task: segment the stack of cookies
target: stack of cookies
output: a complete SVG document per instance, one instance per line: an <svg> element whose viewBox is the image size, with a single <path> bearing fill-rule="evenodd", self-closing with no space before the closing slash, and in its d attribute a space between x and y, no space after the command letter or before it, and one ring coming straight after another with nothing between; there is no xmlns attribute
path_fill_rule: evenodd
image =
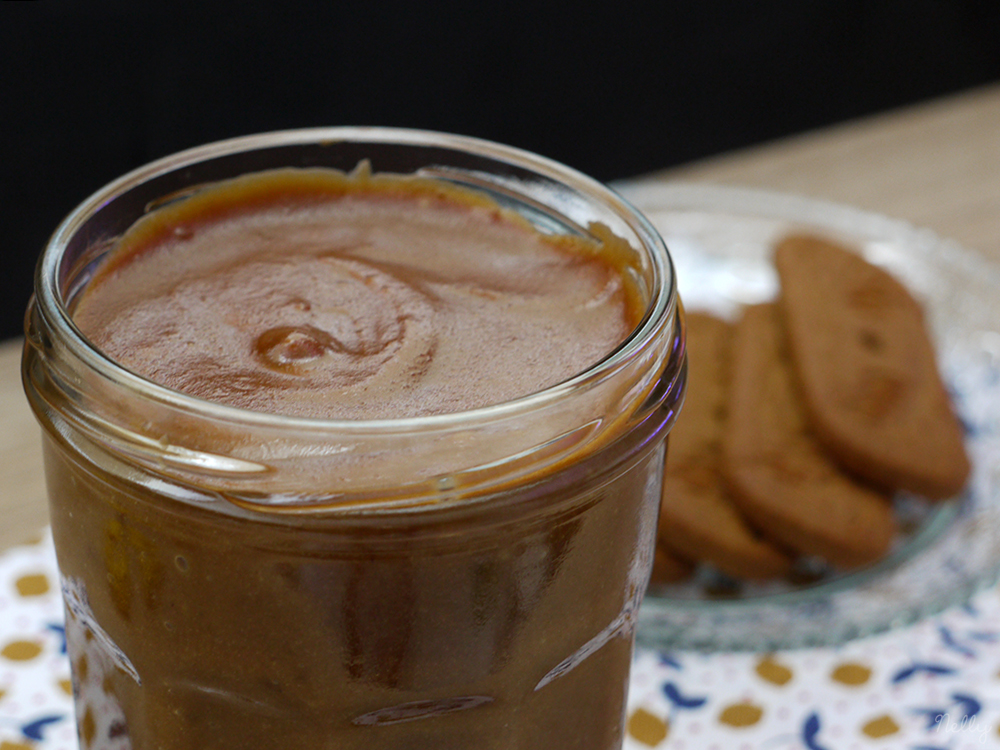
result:
<svg viewBox="0 0 1000 750"><path fill-rule="evenodd" d="M934 500L955 496L964 486L970 470L962 430L938 371L935 355L919 305L898 280L848 249L818 237L788 236L776 246L774 258L782 289L776 302L747 307L735 325L703 313L688 313L689 386L686 404L671 436L662 500L654 581L678 580L702 562L734 579L758 580L788 577L800 559L819 560L838 570L868 565L887 554L897 533L891 498L900 489Z"/></svg>

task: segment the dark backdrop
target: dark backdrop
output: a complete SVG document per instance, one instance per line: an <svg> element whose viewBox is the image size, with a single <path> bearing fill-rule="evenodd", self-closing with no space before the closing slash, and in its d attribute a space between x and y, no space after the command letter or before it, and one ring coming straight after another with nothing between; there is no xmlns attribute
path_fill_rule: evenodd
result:
<svg viewBox="0 0 1000 750"><path fill-rule="evenodd" d="M203 1L197 11L121 0L0 2L0 339L19 334L35 258L58 220L91 192L118 175L156 157L210 140L279 128L343 124L410 126L476 135L537 151L608 181L990 81L1000 79L1000 4L993 0L753 0L572 3L516 2L265 2L245 0L228 8Z"/></svg>

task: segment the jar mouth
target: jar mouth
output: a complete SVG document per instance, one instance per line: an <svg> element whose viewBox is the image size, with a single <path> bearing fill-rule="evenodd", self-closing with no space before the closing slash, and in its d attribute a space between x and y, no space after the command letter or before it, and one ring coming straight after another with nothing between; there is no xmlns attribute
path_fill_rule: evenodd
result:
<svg viewBox="0 0 1000 750"><path fill-rule="evenodd" d="M664 328L674 324L679 304L673 265L665 244L648 220L613 190L567 166L523 150L476 138L427 131L376 127L332 127L272 132L220 141L170 155L132 171L91 195L64 219L45 248L36 271L35 310L70 355L103 380L115 383L144 398L174 410L226 422L308 432L331 432L343 434L381 434L443 431L471 424L486 424L548 407L607 381L653 344ZM302 417L255 411L213 402L160 385L128 370L94 346L75 324L69 306L73 292L71 275L90 246L110 243L126 227L96 220L123 198L139 199L143 212L170 195L205 183L198 168L209 164L223 170L234 159L243 159L243 171L255 171L279 165L296 166L288 160L268 163L265 154L294 154L301 148L318 154L337 148L356 161L364 160L369 149L383 146L413 149L413 172L495 191L545 207L554 187L569 192L568 214L559 218L583 232L585 225L573 223L573 206L600 206L609 221L639 244L648 277L648 303L642 320L621 344L591 367L553 386L511 400L463 411L388 419L349 420ZM145 196L133 194L157 181L182 188ZM475 167L502 167L501 176ZM311 155L302 166L325 166L311 163ZM236 174L220 172L219 180ZM76 257L68 257L75 243Z"/></svg>

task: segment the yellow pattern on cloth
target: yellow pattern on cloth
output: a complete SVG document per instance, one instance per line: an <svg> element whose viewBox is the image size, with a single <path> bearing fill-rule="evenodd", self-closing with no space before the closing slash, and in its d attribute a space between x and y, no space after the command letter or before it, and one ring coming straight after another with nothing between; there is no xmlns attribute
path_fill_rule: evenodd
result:
<svg viewBox="0 0 1000 750"><path fill-rule="evenodd" d="M900 728L894 719L888 715L884 715L871 720L864 725L862 729L863 733L868 736L876 739L897 733Z"/></svg>
<svg viewBox="0 0 1000 750"><path fill-rule="evenodd" d="M643 709L639 708L632 713L628 720L627 731L630 736L645 745L653 747L659 744L669 735L669 723Z"/></svg>
<svg viewBox="0 0 1000 750"><path fill-rule="evenodd" d="M43 648L40 644L32 641L24 640L16 640L10 642L0 650L0 654L6 659L12 661L28 661L36 658L41 655Z"/></svg>
<svg viewBox="0 0 1000 750"><path fill-rule="evenodd" d="M724 724L734 727L744 727L751 726L759 722L763 715L763 709L751 703L737 703L726 707L720 712L718 720L720 724Z"/></svg>
<svg viewBox="0 0 1000 750"><path fill-rule="evenodd" d="M755 670L760 678L777 685L783 685L792 679L793 675L792 671L787 667L777 662L771 657L766 657L757 664Z"/></svg>
<svg viewBox="0 0 1000 750"><path fill-rule="evenodd" d="M41 596L49 592L50 588L47 575L43 573L26 575L19 577L15 582L15 587L21 597Z"/></svg>
<svg viewBox="0 0 1000 750"><path fill-rule="evenodd" d="M834 668L831 674L831 679L846 685L862 685L870 679L872 670L863 664L849 663L843 663Z"/></svg>

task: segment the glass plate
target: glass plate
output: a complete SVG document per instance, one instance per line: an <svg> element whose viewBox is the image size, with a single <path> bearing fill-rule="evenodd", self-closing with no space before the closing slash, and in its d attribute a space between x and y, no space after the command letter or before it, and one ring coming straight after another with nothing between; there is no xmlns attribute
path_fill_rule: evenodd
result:
<svg viewBox="0 0 1000 750"><path fill-rule="evenodd" d="M965 427L973 471L966 493L935 505L902 494L894 499L904 531L887 558L865 569L842 574L828 574L810 584L775 583L742 585L720 590L712 573L700 569L691 583L651 588L639 613L639 643L665 649L781 649L834 644L912 622L950 606L964 603L976 589L995 583L1000 565L1000 268L952 242L904 222L839 205L794 196L711 186L631 183L616 186L661 232L675 261L681 295L688 309L702 309L733 319L744 305L773 299L779 286L770 258L774 241L790 231L808 231L843 241L902 280L923 304L938 351L941 370Z"/></svg>

